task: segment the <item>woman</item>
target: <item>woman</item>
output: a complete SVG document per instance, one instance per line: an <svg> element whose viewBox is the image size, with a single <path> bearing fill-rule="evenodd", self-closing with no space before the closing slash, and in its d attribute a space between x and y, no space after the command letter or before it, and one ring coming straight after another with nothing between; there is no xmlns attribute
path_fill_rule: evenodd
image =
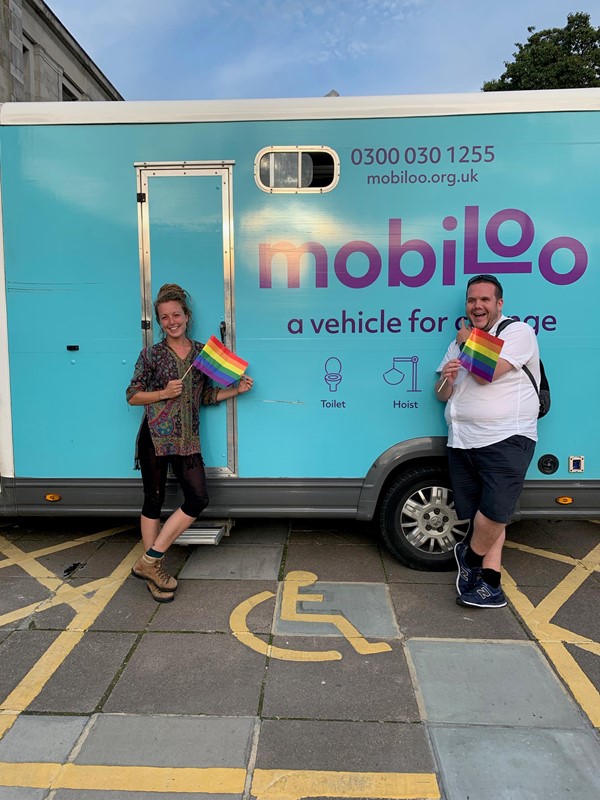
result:
<svg viewBox="0 0 600 800"><path fill-rule="evenodd" d="M140 353L126 396L129 405L146 407L137 440L136 461L142 472L144 499L140 523L145 552L132 568L133 575L147 581L147 588L157 602L171 602L178 582L163 569L163 556L170 546L194 521L208 504L204 464L201 456L199 434L199 410L201 404L214 404L249 391L253 384L252 378L243 375L236 387L218 388L200 371L190 366L202 349L202 344L187 337L187 331L192 319L188 293L176 284L164 284L159 291L154 306L156 318L162 330L163 340ZM161 529L160 522L169 462L183 492L184 502L165 522Z"/></svg>

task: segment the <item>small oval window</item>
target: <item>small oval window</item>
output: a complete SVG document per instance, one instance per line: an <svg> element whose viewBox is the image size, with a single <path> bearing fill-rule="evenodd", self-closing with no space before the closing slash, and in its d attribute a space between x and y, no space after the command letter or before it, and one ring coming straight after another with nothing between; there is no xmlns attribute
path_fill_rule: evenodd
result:
<svg viewBox="0 0 600 800"><path fill-rule="evenodd" d="M334 151L324 146L288 147L268 147L259 152L255 161L255 178L259 188L267 192L320 193L332 190L339 180L339 159Z"/></svg>

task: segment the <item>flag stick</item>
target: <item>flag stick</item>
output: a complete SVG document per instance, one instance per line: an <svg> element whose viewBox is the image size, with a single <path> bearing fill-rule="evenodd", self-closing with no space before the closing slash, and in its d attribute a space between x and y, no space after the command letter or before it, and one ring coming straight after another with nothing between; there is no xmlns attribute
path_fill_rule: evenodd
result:
<svg viewBox="0 0 600 800"><path fill-rule="evenodd" d="M439 393L447 382L447 378L444 378L439 386L436 391Z"/></svg>
<svg viewBox="0 0 600 800"><path fill-rule="evenodd" d="M181 380L185 380L184 379L190 371L194 365L193 362L192 362L182 377Z"/></svg>

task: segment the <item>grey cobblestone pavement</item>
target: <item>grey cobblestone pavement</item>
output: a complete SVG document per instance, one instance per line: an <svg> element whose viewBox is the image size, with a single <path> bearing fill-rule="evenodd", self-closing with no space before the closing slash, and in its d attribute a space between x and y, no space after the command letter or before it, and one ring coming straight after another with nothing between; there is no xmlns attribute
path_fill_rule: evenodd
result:
<svg viewBox="0 0 600 800"><path fill-rule="evenodd" d="M220 546L172 547L166 566L180 580L174 603L158 605L129 570L141 551L135 523L100 520L1 520L0 526L0 800L156 800L164 798L290 800L305 798L438 798L448 800L597 799L600 795L600 618L600 526L591 522L526 522L510 526L503 579L510 607L484 611L456 606L453 573L427 573L406 569L387 554L366 526L351 522L240 520Z"/></svg>

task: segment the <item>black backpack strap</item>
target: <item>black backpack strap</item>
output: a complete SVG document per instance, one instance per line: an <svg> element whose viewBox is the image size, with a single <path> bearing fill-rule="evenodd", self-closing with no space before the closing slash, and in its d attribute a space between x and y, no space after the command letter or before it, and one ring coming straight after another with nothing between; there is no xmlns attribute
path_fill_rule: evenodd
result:
<svg viewBox="0 0 600 800"><path fill-rule="evenodd" d="M525 373L526 373L530 380L539 398L540 394L540 392L535 380L531 372L527 366L523 364L522 369Z"/></svg>
<svg viewBox="0 0 600 800"><path fill-rule="evenodd" d="M536 382L531 372L527 366L523 364L522 369L530 380L539 398L540 392ZM500 322L497 328L496 333L496 337L509 325L517 321L511 318L509 318Z"/></svg>
<svg viewBox="0 0 600 800"><path fill-rule="evenodd" d="M497 336L509 325L517 321L512 318L507 318L499 323L499 324L496 331L496 336Z"/></svg>

